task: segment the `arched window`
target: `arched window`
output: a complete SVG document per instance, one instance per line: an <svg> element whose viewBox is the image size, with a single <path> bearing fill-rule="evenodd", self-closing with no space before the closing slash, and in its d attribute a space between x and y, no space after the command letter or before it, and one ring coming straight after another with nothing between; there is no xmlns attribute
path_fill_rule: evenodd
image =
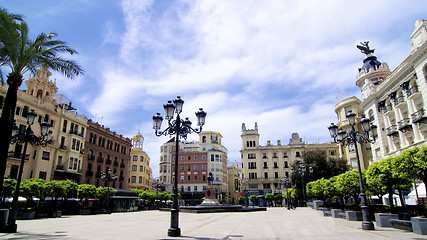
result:
<svg viewBox="0 0 427 240"><path fill-rule="evenodd" d="M28 107L26 106L24 106L22 114L22 117L26 118L28 114Z"/></svg>
<svg viewBox="0 0 427 240"><path fill-rule="evenodd" d="M39 98L39 97L42 98L43 96L43 92L40 88L37 92L37 93L36 97Z"/></svg>
<svg viewBox="0 0 427 240"><path fill-rule="evenodd" d="M202 139L202 143L206 143L206 136L203 136Z"/></svg>

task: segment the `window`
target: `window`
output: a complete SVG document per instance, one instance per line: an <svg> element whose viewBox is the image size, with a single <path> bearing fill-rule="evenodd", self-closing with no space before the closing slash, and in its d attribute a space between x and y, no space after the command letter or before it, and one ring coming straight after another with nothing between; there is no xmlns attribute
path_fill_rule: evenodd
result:
<svg viewBox="0 0 427 240"><path fill-rule="evenodd" d="M197 160L198 158L198 156L194 156L194 160Z"/></svg>
<svg viewBox="0 0 427 240"><path fill-rule="evenodd" d="M183 156L181 156L181 160L184 160L186 158Z"/></svg>
<svg viewBox="0 0 427 240"><path fill-rule="evenodd" d="M132 171L137 171L137 165L132 165Z"/></svg>
<svg viewBox="0 0 427 240"><path fill-rule="evenodd" d="M194 181L195 181L199 180L197 179L197 175L194 176Z"/></svg>
<svg viewBox="0 0 427 240"><path fill-rule="evenodd" d="M139 183L142 183L142 178L143 177L139 176Z"/></svg>
<svg viewBox="0 0 427 240"><path fill-rule="evenodd" d="M194 192L197 192L198 188L197 190L197 186L194 186Z"/></svg>
<svg viewBox="0 0 427 240"><path fill-rule="evenodd" d="M76 139L73 139L72 142L72 149L75 150L76 148Z"/></svg>
<svg viewBox="0 0 427 240"><path fill-rule="evenodd" d="M248 169L256 169L256 162L248 162Z"/></svg>
<svg viewBox="0 0 427 240"><path fill-rule="evenodd" d="M189 174L187 177L187 181L191 181L191 176Z"/></svg>
<svg viewBox="0 0 427 240"><path fill-rule="evenodd" d="M274 168L278 168L277 162L274 162L274 167L273 165Z"/></svg>
<svg viewBox="0 0 427 240"><path fill-rule="evenodd" d="M256 172L254 173L249 173L249 179L257 179L257 173Z"/></svg>
<svg viewBox="0 0 427 240"><path fill-rule="evenodd" d="M191 192L191 186L187 186L187 191L190 192Z"/></svg>
<svg viewBox="0 0 427 240"><path fill-rule="evenodd" d="M212 154L211 157L211 161L214 162L215 160L215 155Z"/></svg>
<svg viewBox="0 0 427 240"><path fill-rule="evenodd" d="M184 182L184 176L181 176L180 179L181 182Z"/></svg>
<svg viewBox="0 0 427 240"><path fill-rule="evenodd" d="M264 168L263 166L264 169L269 168L267 166L267 162L264 162Z"/></svg>
<svg viewBox="0 0 427 240"><path fill-rule="evenodd" d="M194 171L197 172L198 170L198 165L194 165Z"/></svg>
<svg viewBox="0 0 427 240"><path fill-rule="evenodd" d="M20 115L20 107L16 107L16 110L15 115Z"/></svg>
<svg viewBox="0 0 427 240"><path fill-rule="evenodd" d="M133 161L137 161L138 160L138 156L134 155L133 157Z"/></svg>
<svg viewBox="0 0 427 240"><path fill-rule="evenodd" d="M275 177L277 180L278 176L278 172L275 172Z"/></svg>
<svg viewBox="0 0 427 240"><path fill-rule="evenodd" d="M191 156L187 156L189 157L186 159L191 160Z"/></svg>
<svg viewBox="0 0 427 240"><path fill-rule="evenodd" d="M267 179L268 179L268 172L264 172L264 178Z"/></svg>
<svg viewBox="0 0 427 240"><path fill-rule="evenodd" d="M39 174L39 179L47 180L46 179L47 173L43 171L40 171Z"/></svg>
<svg viewBox="0 0 427 240"><path fill-rule="evenodd" d="M184 166L181 166L181 172L184 172Z"/></svg>
<svg viewBox="0 0 427 240"><path fill-rule="evenodd" d="M288 161L284 161L284 168L288 168L289 166L288 165Z"/></svg>
<svg viewBox="0 0 427 240"><path fill-rule="evenodd" d="M295 156L298 157L300 157L300 152L297 151Z"/></svg>
<svg viewBox="0 0 427 240"><path fill-rule="evenodd" d="M206 160L206 156L204 154L202 157L203 160Z"/></svg>
<svg viewBox="0 0 427 240"><path fill-rule="evenodd" d="M206 165L202 165L202 171L205 172L206 170Z"/></svg>
<svg viewBox="0 0 427 240"><path fill-rule="evenodd" d="M64 119L63 124L62 132L66 133L67 129L67 120L65 120Z"/></svg>
<svg viewBox="0 0 427 240"><path fill-rule="evenodd" d="M142 166L140 166L140 172L143 172L144 167ZM165 170L165 172L166 172L166 171Z"/></svg>
<svg viewBox="0 0 427 240"><path fill-rule="evenodd" d="M287 153L284 153L283 158L287 158L288 157Z"/></svg>
<svg viewBox="0 0 427 240"><path fill-rule="evenodd" d="M45 151L43 151L42 155L42 159L45 160L49 160L50 158L50 153Z"/></svg>
<svg viewBox="0 0 427 240"><path fill-rule="evenodd" d="M263 184L263 189L270 189L270 184Z"/></svg>
<svg viewBox="0 0 427 240"><path fill-rule="evenodd" d="M131 178L131 182L134 183L136 183L136 176L132 176Z"/></svg>
<svg viewBox="0 0 427 240"><path fill-rule="evenodd" d="M143 162L144 161L144 157L142 156L140 156L140 162Z"/></svg>

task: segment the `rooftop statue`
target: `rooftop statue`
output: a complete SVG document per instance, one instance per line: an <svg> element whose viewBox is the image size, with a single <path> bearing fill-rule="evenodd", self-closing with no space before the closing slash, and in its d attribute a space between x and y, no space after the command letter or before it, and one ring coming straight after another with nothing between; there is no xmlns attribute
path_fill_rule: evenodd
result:
<svg viewBox="0 0 427 240"><path fill-rule="evenodd" d="M364 41L366 42L361 42L361 45L357 45L357 48L361 50L361 52L367 55L372 54L370 53L374 53L375 49L370 49L369 44L368 46L369 42L370 41Z"/></svg>

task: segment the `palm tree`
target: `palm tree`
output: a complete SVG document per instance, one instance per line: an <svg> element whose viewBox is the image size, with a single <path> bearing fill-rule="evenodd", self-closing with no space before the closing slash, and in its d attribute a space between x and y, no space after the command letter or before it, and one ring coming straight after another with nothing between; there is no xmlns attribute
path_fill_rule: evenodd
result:
<svg viewBox="0 0 427 240"><path fill-rule="evenodd" d="M28 27L20 15L9 13L4 9L0 9L0 67L7 66L11 69L7 77L8 88L4 102L3 108L0 121L0 192L2 192L3 186L3 181L6 168L7 154L11 138L12 129L17 99L17 92L23 81L23 74L30 72L36 76L36 69L45 66L55 71L61 72L62 74L71 79L84 72L81 68L74 60L65 59L60 55L64 53L77 54L75 50L67 46L65 42L59 40L55 40L57 33L48 33L50 34L41 33L33 40L29 39L28 32Z"/></svg>

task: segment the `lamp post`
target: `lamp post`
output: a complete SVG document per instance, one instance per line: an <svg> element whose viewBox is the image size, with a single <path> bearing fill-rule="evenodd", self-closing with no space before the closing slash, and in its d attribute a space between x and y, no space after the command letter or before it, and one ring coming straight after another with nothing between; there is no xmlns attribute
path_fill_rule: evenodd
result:
<svg viewBox="0 0 427 240"><path fill-rule="evenodd" d="M374 230L374 226L369 217L369 208L367 204L366 196L363 182L362 175L359 158L357 143L374 143L377 136L377 126L370 124L370 120L366 118L362 119L359 124L362 126L364 132L362 134L355 130L356 118L356 113L350 113L346 116L351 127L350 131L348 133L343 130L338 130L338 126L332 123L328 128L330 132L331 137L335 140L344 145L347 146L353 145L355 149L358 170L359 176L360 189L361 207L363 216L362 229L365 230Z"/></svg>
<svg viewBox="0 0 427 240"><path fill-rule="evenodd" d="M112 172L110 168L107 168L106 172L101 174L101 179L105 181L107 186L107 193L106 210L108 212L110 212L109 205L110 207L110 195L109 182L113 180L116 180L118 176L117 177L117 173L113 173L112 175Z"/></svg>
<svg viewBox="0 0 427 240"><path fill-rule="evenodd" d="M17 230L16 218L18 210L18 201L23 171L28 143L34 146L40 145L40 146L44 147L51 142L51 131L49 131L50 124L45 122L40 123L41 132L41 136L39 137L35 135L30 126L33 125L37 115L33 110L27 114L27 122L28 126L24 132L19 132L17 127L15 124L12 130L12 137L11 142L12 144L16 143L20 144L24 143L23 151L21 156L21 160L15 189L12 202L11 210L11 214L9 215L8 224L5 231L12 233L16 232Z"/></svg>
<svg viewBox="0 0 427 240"><path fill-rule="evenodd" d="M301 176L302 184L303 200L303 204L305 207L306 199L306 194L305 187L304 178L306 174L307 169L303 162L300 162L298 167L298 171L296 172L294 167L291 168L291 173L295 173L300 176ZM309 167L309 173L313 173L313 168L311 167Z"/></svg>
<svg viewBox="0 0 427 240"><path fill-rule="evenodd" d="M175 168L174 173L175 175L173 191L173 205L171 211L171 226L168 230L168 236L173 237L177 237L181 235L180 228L178 227L179 223L178 188L178 166L179 144L179 137L186 139L188 134L194 133L200 133L204 124L207 113L201 108L195 113L198 121L199 128L193 129L191 126L191 121L187 118L184 120L181 119L180 114L181 114L184 101L179 96L173 101L173 102L169 100L167 104L163 105L165 112L165 117L168 122L168 127L162 131L160 130L163 119L158 112L153 118L153 127L156 136L169 135L173 136L175 134L176 147L175 158ZM176 112L176 117L174 120L174 115Z"/></svg>
<svg viewBox="0 0 427 240"><path fill-rule="evenodd" d="M286 205L288 210L290 210L289 197L288 189L289 185L289 181L288 177L285 177L285 178L282 183L283 183L284 187L285 185L286 195Z"/></svg>

